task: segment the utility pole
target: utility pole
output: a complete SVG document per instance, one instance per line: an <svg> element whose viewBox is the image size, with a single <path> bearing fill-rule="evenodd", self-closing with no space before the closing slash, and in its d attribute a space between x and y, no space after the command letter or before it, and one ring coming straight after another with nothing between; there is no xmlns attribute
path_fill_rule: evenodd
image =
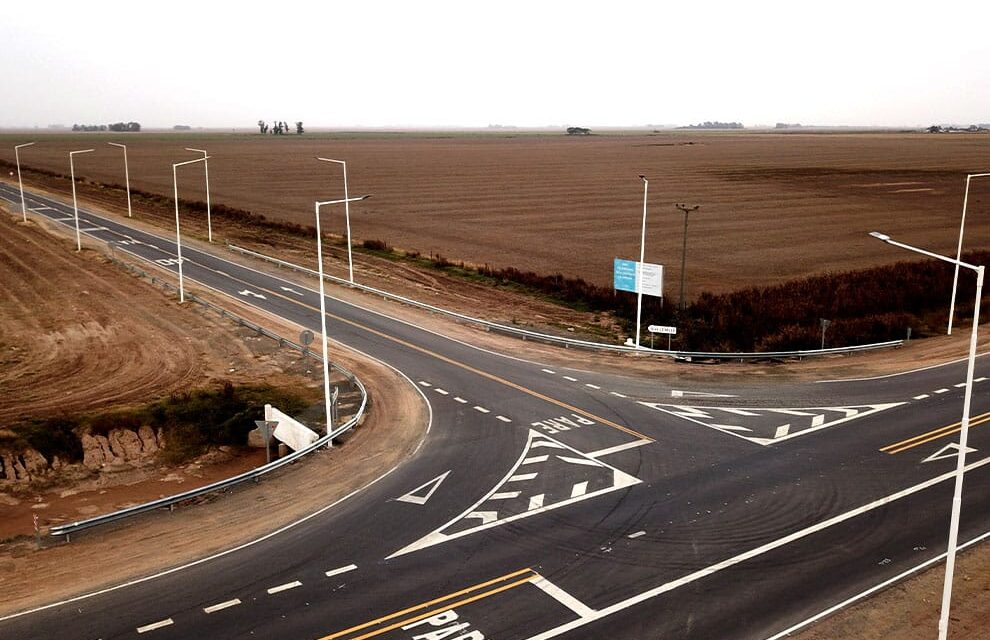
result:
<svg viewBox="0 0 990 640"><path fill-rule="evenodd" d="M679 311L683 312L685 307L684 298L685 275L686 253L686 249L688 222L688 217L689 213L697 211L701 205L696 205L690 206L682 203L678 203L674 206L684 213L684 228L682 252L681 278L680 289Z"/></svg>

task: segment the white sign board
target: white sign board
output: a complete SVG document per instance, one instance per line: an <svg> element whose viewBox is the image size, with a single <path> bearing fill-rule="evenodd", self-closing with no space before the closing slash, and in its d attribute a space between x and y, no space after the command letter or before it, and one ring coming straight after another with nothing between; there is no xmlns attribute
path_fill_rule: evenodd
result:
<svg viewBox="0 0 990 640"><path fill-rule="evenodd" d="M273 436L280 441L284 443L294 451L300 450L309 446L319 438L318 434L296 420L273 407L270 416L266 416L267 419L278 421L278 425L273 432Z"/></svg>
<svg viewBox="0 0 990 640"><path fill-rule="evenodd" d="M677 328L670 326L648 325L648 331L652 333L661 334L677 335Z"/></svg>
<svg viewBox="0 0 990 640"><path fill-rule="evenodd" d="M641 275L642 277L640 290L646 295L650 295L658 297L663 297L662 287L663 275L663 266L658 264L646 263L641 263Z"/></svg>

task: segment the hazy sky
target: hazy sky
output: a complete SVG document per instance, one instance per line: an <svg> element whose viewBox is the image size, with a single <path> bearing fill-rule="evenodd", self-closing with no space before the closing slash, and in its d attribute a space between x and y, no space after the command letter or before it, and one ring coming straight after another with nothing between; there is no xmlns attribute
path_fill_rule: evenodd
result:
<svg viewBox="0 0 990 640"><path fill-rule="evenodd" d="M990 122L990 3L985 0L928 2L861 0L767 2L477 1L215 2L211 0L155 2L62 1L7 2L0 13L0 127L139 121L146 127L194 126L246 128L260 119L301 120L311 127L544 125L629 126L721 120L760 124L899 125Z"/></svg>

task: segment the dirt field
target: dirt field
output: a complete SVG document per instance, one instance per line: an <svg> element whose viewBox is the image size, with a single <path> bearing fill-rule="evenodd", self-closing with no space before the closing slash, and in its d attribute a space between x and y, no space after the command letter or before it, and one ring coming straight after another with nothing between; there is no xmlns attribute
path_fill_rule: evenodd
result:
<svg viewBox="0 0 990 640"><path fill-rule="evenodd" d="M907 255L868 238L867 232L878 229L905 241L948 253L955 250L966 172L990 170L990 135L713 133L684 131L645 135L608 135L574 138L561 135L507 135L311 134L281 137L240 134L37 135L38 145L21 150L22 163L68 173L68 150L95 147L98 152L77 157L76 174L104 182L123 184L122 156L106 140L128 141L132 186L172 196L171 163L196 157L182 148L190 146L209 150L211 200L312 226L312 202L343 196L340 166L315 161L316 155L348 160L350 195L373 193L373 199L352 206L352 228L355 238L382 239L395 246L474 262L577 275L601 284L611 283L613 257L638 258L643 191L639 173L650 177L647 261L666 263L667 297L678 295L683 219L673 202L699 203L703 208L690 218L687 276L688 298L704 289L716 291L904 259ZM990 179L973 181L966 246L990 247ZM180 199L205 199L202 170L195 166L180 168ZM14 161L13 145L28 138L7 135L0 137L0 158ZM326 212L324 229L343 233L342 211Z"/></svg>

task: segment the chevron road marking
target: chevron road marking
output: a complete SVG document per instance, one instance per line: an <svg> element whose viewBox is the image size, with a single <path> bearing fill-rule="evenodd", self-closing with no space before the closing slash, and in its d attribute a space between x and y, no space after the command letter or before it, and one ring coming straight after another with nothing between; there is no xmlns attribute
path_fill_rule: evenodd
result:
<svg viewBox="0 0 990 640"><path fill-rule="evenodd" d="M958 433L961 429L961 421L960 421L886 446L881 448L880 451L893 455L953 434ZM969 424L971 428L990 422L990 412L987 412L971 418Z"/></svg>
<svg viewBox="0 0 990 640"><path fill-rule="evenodd" d="M398 501L421 505L426 503L450 473L449 469L448 471L432 479L416 488L404 495L395 499ZM430 489L423 496L421 492L428 488Z"/></svg>

